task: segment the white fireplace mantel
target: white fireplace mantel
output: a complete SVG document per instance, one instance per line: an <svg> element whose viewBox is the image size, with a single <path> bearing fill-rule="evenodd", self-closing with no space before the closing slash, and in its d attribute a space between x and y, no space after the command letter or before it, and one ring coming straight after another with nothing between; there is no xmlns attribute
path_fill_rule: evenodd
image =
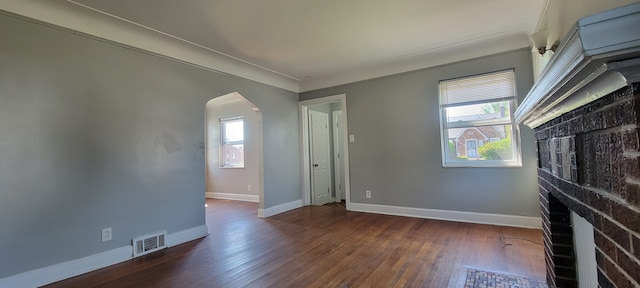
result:
<svg viewBox="0 0 640 288"><path fill-rule="evenodd" d="M594 101L632 83L640 82L640 2L582 18L577 22L562 41L560 46L543 71L541 75L515 113L515 120L532 128L537 127L567 112Z"/></svg>

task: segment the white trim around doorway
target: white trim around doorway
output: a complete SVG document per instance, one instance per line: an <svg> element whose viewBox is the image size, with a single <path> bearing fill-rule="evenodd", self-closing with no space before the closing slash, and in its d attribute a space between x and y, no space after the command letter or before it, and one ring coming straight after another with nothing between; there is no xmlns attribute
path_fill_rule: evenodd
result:
<svg viewBox="0 0 640 288"><path fill-rule="evenodd" d="M346 210L351 210L350 193L349 168L348 127L346 98L346 94L341 94L301 101L299 102L300 124L301 137L302 165L303 177L302 186L303 196L302 194L303 205L311 205L311 178L310 159L309 136L308 106L320 104L333 103L339 102L342 106L343 119L341 131L344 144L344 165L345 185L344 190L346 201Z"/></svg>

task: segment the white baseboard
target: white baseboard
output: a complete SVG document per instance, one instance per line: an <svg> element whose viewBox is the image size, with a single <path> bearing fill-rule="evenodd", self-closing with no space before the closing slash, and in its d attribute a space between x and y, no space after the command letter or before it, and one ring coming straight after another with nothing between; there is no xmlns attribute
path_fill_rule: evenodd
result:
<svg viewBox="0 0 640 288"><path fill-rule="evenodd" d="M274 215L289 211L303 206L303 203L301 199L282 204L265 209L258 209L258 217L262 218L266 218Z"/></svg>
<svg viewBox="0 0 640 288"><path fill-rule="evenodd" d="M103 268L131 259L133 254L133 249L131 245L121 247L80 258L25 272L4 278L0 279L0 287L39 287ZM193 240L207 236L208 232L206 225L203 225L173 233L167 235L167 243L169 247L178 245Z"/></svg>
<svg viewBox="0 0 640 288"><path fill-rule="evenodd" d="M132 245L122 247L95 254L85 257L25 272L5 278L0 279L0 287L39 287L79 275L122 262L132 258Z"/></svg>
<svg viewBox="0 0 640 288"><path fill-rule="evenodd" d="M168 234L167 237L167 246L170 247L178 245L194 240L205 237L209 235L207 225L201 225L188 229Z"/></svg>
<svg viewBox="0 0 640 288"><path fill-rule="evenodd" d="M542 229L541 217L532 217L513 215L482 213L431 209L404 207L383 205L358 203L350 202L350 209L351 211L403 216L431 219L482 224L528 228Z"/></svg>
<svg viewBox="0 0 640 288"><path fill-rule="evenodd" d="M224 199L229 200L245 201L250 202L259 202L259 195L241 194L232 193L212 192L206 192L206 198Z"/></svg>

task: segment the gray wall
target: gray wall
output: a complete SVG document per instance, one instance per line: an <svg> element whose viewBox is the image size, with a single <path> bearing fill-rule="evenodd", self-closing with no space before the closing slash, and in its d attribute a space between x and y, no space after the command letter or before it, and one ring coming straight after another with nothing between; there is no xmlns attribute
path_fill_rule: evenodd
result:
<svg viewBox="0 0 640 288"><path fill-rule="evenodd" d="M0 260L0 278L128 245L133 237L165 229L172 233L204 224L204 114L206 101L236 90L262 110L264 125L265 208L300 199L300 172L297 94L228 75L207 71L53 28L0 14ZM100 228L113 227L113 241L100 242Z"/></svg>
<svg viewBox="0 0 640 288"><path fill-rule="evenodd" d="M351 202L435 209L530 216L539 216L536 170L536 158L532 130L521 126L523 167L517 168L443 168L441 162L441 152L438 101L438 81L453 78L512 68L516 69L518 96L521 101L533 83L531 54L529 48L397 75L308 92L300 95L301 100L346 93L347 101L349 133L355 135L355 143L349 143L351 194ZM365 189L372 189L372 199L365 199Z"/></svg>

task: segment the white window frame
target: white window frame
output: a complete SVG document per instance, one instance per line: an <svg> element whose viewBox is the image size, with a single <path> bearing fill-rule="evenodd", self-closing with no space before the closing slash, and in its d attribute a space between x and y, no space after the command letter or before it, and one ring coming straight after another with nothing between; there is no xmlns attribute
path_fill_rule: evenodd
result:
<svg viewBox="0 0 640 288"><path fill-rule="evenodd" d="M514 119L514 112L517 107L517 93L515 73L513 69L499 71L483 74L440 81L439 98L439 103L441 142L441 154L443 167L522 167L519 129ZM449 153L448 152L449 148L448 129L490 126L496 125L511 125L512 152L514 157L510 160L464 160L448 159ZM443 104L443 100L445 96L443 90L443 84L453 81L478 77L485 77L492 74L501 74L511 72L513 76L514 94L512 97L499 97L488 99L458 103L449 105ZM451 107L489 103L497 101L505 101L509 103L509 111L510 117L508 120L500 119L483 119L467 121L457 121L454 123L449 123L447 119L446 108ZM476 151L480 148L477 144ZM467 144L465 141L465 150Z"/></svg>
<svg viewBox="0 0 640 288"><path fill-rule="evenodd" d="M222 118L220 120L220 154L219 158L220 168L245 168L244 158L245 148L246 148L244 138L244 128L243 131L243 141L225 141L226 130L225 132L226 123L230 123L235 122L242 121L244 126L244 120L242 116L234 116L236 117ZM228 145L239 145L243 145L243 160L241 165L226 164L224 158L225 157L224 152L224 147Z"/></svg>

